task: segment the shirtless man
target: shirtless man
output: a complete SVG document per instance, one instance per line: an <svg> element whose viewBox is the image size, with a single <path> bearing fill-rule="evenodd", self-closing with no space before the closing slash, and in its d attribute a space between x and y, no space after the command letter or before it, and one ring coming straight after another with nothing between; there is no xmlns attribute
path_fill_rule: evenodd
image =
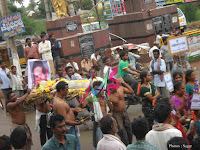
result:
<svg viewBox="0 0 200 150"><path fill-rule="evenodd" d="M57 92L57 96L54 98L53 105L53 109L55 114L60 114L64 116L68 131L68 133L76 136L77 142L77 150L80 150L80 143L79 139L77 135L76 125L78 125L82 124L82 121L75 121L75 117L74 113L80 112L81 108L70 108L70 107L66 101L64 99L66 96L68 92L68 84L66 82L62 81L61 81L57 84L56 88Z"/></svg>
<svg viewBox="0 0 200 150"><path fill-rule="evenodd" d="M99 121L105 116L109 113L107 112L112 112L113 107L110 101L104 99L103 95L102 97L102 92L99 92L96 96L96 97L91 95L87 97L86 97L85 101L80 105L83 107L84 107L89 103L91 109L94 114L95 112L95 118L93 120L93 145L95 149L97 148L97 144L103 137L103 133L101 132L100 125ZM102 82L98 81L97 81L93 83L93 86L94 90L97 90L99 86L100 86ZM100 106L101 110L100 113L97 108L99 106ZM94 104L96 106L94 107ZM97 109L93 109L95 108L96 108ZM109 106L109 110L108 108Z"/></svg>
<svg viewBox="0 0 200 150"><path fill-rule="evenodd" d="M119 135L123 143L127 146L127 145L132 143L132 132L131 127L130 120L126 111L126 108L124 96L126 94L133 94L134 92L132 88L121 78L120 77L119 83L124 86L118 86L120 87L116 90L112 89L110 90L111 94L110 96L110 100L113 104L114 108L113 109L113 116L117 122L119 131L118 130L118 135ZM116 84L112 82L113 81L108 80L108 84Z"/></svg>
<svg viewBox="0 0 200 150"><path fill-rule="evenodd" d="M25 95L17 99L16 95L10 91L7 92L7 97L9 101L9 103L7 105L8 111L10 112L12 120L12 130L13 130L17 127L23 128L26 132L27 136L27 140L26 144L23 149L24 150L31 150L32 140L32 135L30 129L26 123L26 121L25 114L23 108L23 103L28 95L30 94L31 90L29 89Z"/></svg>
<svg viewBox="0 0 200 150"><path fill-rule="evenodd" d="M49 140L53 135L53 134L50 128L48 127L47 126L48 119L46 119L50 116L51 110L50 106L49 101L46 101L41 103L40 101L36 101L35 103L36 107L36 126L35 130L39 132L40 132L40 138L41 146L43 146L46 142L46 134Z"/></svg>

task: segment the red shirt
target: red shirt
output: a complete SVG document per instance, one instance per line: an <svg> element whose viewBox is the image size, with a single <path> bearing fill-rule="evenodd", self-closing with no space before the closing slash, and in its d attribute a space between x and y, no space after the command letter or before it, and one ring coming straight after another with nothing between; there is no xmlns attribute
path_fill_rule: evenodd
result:
<svg viewBox="0 0 200 150"><path fill-rule="evenodd" d="M38 45L37 44L33 44L32 47L26 46L24 50L24 54L26 61L27 61L29 57L33 57L35 59L39 59L40 57L40 55L38 51Z"/></svg>

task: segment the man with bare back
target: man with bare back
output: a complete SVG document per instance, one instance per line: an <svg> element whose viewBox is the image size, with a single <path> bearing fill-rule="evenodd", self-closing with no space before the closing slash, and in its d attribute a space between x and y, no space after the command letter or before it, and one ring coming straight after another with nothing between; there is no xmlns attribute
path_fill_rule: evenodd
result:
<svg viewBox="0 0 200 150"><path fill-rule="evenodd" d="M93 119L93 145L96 150L97 147L97 143L103 138L103 134L100 128L100 124L99 121L110 112L112 112L113 107L110 101L109 100L105 100L104 95L103 97L102 91L100 91L96 96L92 95L86 97L85 101L80 105L83 107L84 107L88 104L89 104L92 111L95 115ZM102 82L98 81L97 81L93 83L93 86L94 90L99 90L101 89L98 89Z"/></svg>
<svg viewBox="0 0 200 150"><path fill-rule="evenodd" d="M126 94L133 94L134 92L132 88L121 78L120 77L119 83L124 86L119 86L119 88L117 90L113 89L110 90L111 94L110 96L110 100L112 103L114 107L113 108L113 116L117 122L119 131L118 130L118 135L119 135L123 143L127 146L127 145L132 143L132 133L130 120L126 110L126 108L124 96ZM108 80L108 84L116 84L112 82L113 81Z"/></svg>
<svg viewBox="0 0 200 150"><path fill-rule="evenodd" d="M75 114L73 113L77 113L82 109L80 108L71 108L65 100L65 98L68 92L68 84L66 82L62 81L61 81L57 84L56 88L57 92L57 96L54 98L53 105L53 109L55 114L60 114L64 116L66 125L67 127L68 133L74 135L76 137L77 141L77 150L80 150L80 142L77 134L78 134L77 128L76 125L79 125L83 123L82 121L75 121Z"/></svg>
<svg viewBox="0 0 200 150"><path fill-rule="evenodd" d="M50 101L43 101L45 102L37 101L35 102L36 108L36 126L35 130L39 132L40 132L40 138L41 146L43 146L46 142L46 134L49 140L53 135L52 131L51 130L49 126L48 128L48 120L50 119L51 109L49 102Z"/></svg>
<svg viewBox="0 0 200 150"><path fill-rule="evenodd" d="M31 90L29 89L25 95L17 99L16 95L10 91L8 91L6 95L9 101L7 105L8 111L10 112L12 120L12 129L10 130L14 130L17 127L23 128L26 132L27 136L27 140L26 144L23 149L24 150L31 150L32 140L32 135L30 129L26 123L25 113L24 112L23 107L23 103L28 95L30 94Z"/></svg>

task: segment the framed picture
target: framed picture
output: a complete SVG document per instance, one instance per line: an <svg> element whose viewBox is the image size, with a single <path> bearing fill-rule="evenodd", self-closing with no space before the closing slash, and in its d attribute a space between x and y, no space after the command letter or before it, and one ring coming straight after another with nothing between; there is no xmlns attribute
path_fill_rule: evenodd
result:
<svg viewBox="0 0 200 150"><path fill-rule="evenodd" d="M169 53L171 56L186 52L189 52L190 51L189 46L188 40L187 36L179 36L175 37L169 38L167 40L169 51Z"/></svg>
<svg viewBox="0 0 200 150"><path fill-rule="evenodd" d="M77 20L69 20L71 21L66 21L66 30L67 32L71 32L78 31L78 25Z"/></svg>

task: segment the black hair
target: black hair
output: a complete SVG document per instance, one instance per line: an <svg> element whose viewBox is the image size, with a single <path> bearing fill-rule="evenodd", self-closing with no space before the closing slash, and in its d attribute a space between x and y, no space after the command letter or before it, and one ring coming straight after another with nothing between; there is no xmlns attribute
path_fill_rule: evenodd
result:
<svg viewBox="0 0 200 150"><path fill-rule="evenodd" d="M100 81L96 81L93 83L93 87L98 86L99 87L100 86L102 82Z"/></svg>
<svg viewBox="0 0 200 150"><path fill-rule="evenodd" d="M100 127L103 134L111 134L113 124L114 124L112 119L110 115L107 115L103 117L100 121Z"/></svg>
<svg viewBox="0 0 200 150"><path fill-rule="evenodd" d="M36 59L34 57L30 57L27 59Z"/></svg>
<svg viewBox="0 0 200 150"><path fill-rule="evenodd" d="M123 57L127 54L129 53L127 51L123 51L120 53L120 57L122 60L122 56Z"/></svg>
<svg viewBox="0 0 200 150"><path fill-rule="evenodd" d="M184 145L188 145L188 143L186 139L182 137L175 137L171 138L167 143L167 146L168 150L178 150L176 149L183 150L188 150L188 148L183 146ZM173 147L176 146L181 146L179 148L177 147ZM172 146L173 145L175 146Z"/></svg>
<svg viewBox="0 0 200 150"><path fill-rule="evenodd" d="M41 39L46 36L46 34L42 34L40 35Z"/></svg>
<svg viewBox="0 0 200 150"><path fill-rule="evenodd" d="M158 96L156 99L156 101L155 105L162 103L169 103L170 105L169 98L165 97Z"/></svg>
<svg viewBox="0 0 200 150"><path fill-rule="evenodd" d="M181 71L174 71L173 74L173 80L175 80L176 76L179 75L180 75L181 78L183 78L183 75Z"/></svg>
<svg viewBox="0 0 200 150"><path fill-rule="evenodd" d="M10 99L10 95L13 93L12 90L9 90L6 92L6 96L8 100Z"/></svg>
<svg viewBox="0 0 200 150"><path fill-rule="evenodd" d="M0 65L4 62L6 61L4 60L0 60Z"/></svg>
<svg viewBox="0 0 200 150"><path fill-rule="evenodd" d="M26 42L29 42L27 41L32 39L30 38L26 38Z"/></svg>
<svg viewBox="0 0 200 150"><path fill-rule="evenodd" d="M49 124L51 129L52 127L54 129L55 128L57 123L60 123L64 121L65 120L64 116L60 114L55 114L57 115L52 115L50 118Z"/></svg>
<svg viewBox="0 0 200 150"><path fill-rule="evenodd" d="M65 89L68 84L67 82L61 81L56 85L56 88L57 92L61 92L60 91Z"/></svg>
<svg viewBox="0 0 200 150"><path fill-rule="evenodd" d="M61 62L66 63L66 62L65 58L61 58L60 61Z"/></svg>
<svg viewBox="0 0 200 150"><path fill-rule="evenodd" d="M40 33L46 35L46 34L47 33L43 31L43 32Z"/></svg>
<svg viewBox="0 0 200 150"><path fill-rule="evenodd" d="M158 54L160 54L160 50L159 49L155 49L154 48L153 53L158 52Z"/></svg>
<svg viewBox="0 0 200 150"><path fill-rule="evenodd" d="M71 66L69 66L65 68L65 70L67 73L69 69L73 69L73 67Z"/></svg>
<svg viewBox="0 0 200 150"><path fill-rule="evenodd" d="M50 38L55 34L50 34L49 37Z"/></svg>
<svg viewBox="0 0 200 150"><path fill-rule="evenodd" d="M186 78L186 83L190 81L191 74L195 71L191 70L187 70L185 74Z"/></svg>
<svg viewBox="0 0 200 150"><path fill-rule="evenodd" d="M155 105L154 110L155 116L155 120L159 123L164 123L169 115L170 115L171 111L171 105L168 103L159 103Z"/></svg>
<svg viewBox="0 0 200 150"><path fill-rule="evenodd" d="M162 38L163 42L167 40L167 37L164 37Z"/></svg>
<svg viewBox="0 0 200 150"><path fill-rule="evenodd" d="M147 118L141 117L137 117L139 118L134 119L132 123L131 122L132 132L135 136L137 140L139 140L143 139L148 132L149 130L149 125L146 119Z"/></svg>
<svg viewBox="0 0 200 150"><path fill-rule="evenodd" d="M104 63L110 58L108 57L104 57L103 59L103 63Z"/></svg>
<svg viewBox="0 0 200 150"><path fill-rule="evenodd" d="M4 135L0 137L0 150L10 150L11 146L10 138L8 136Z"/></svg>
<svg viewBox="0 0 200 150"><path fill-rule="evenodd" d="M192 143L192 147L191 150L199 150L200 144L200 136L196 137L198 138L193 139Z"/></svg>
<svg viewBox="0 0 200 150"><path fill-rule="evenodd" d="M159 29L158 34L164 31L160 30Z"/></svg>
<svg viewBox="0 0 200 150"><path fill-rule="evenodd" d="M15 66L11 66L11 70L12 70L17 67Z"/></svg>
<svg viewBox="0 0 200 150"><path fill-rule="evenodd" d="M176 94L177 89L178 91L179 89L183 83L183 82L180 81L174 84L174 91Z"/></svg>
<svg viewBox="0 0 200 150"><path fill-rule="evenodd" d="M60 65L58 65L56 66L56 70L57 72L59 68L60 69L61 68L62 70L62 66Z"/></svg>
<svg viewBox="0 0 200 150"><path fill-rule="evenodd" d="M16 128L15 128L12 132L10 136L10 140L12 145L15 149L22 149L26 143L27 137L27 135L25 131L22 127L18 127Z"/></svg>
<svg viewBox="0 0 200 150"><path fill-rule="evenodd" d="M141 84L145 83L144 82L144 78L147 77L148 72L146 71L144 71L140 73Z"/></svg>
<svg viewBox="0 0 200 150"><path fill-rule="evenodd" d="M44 65L42 61L35 61L33 62L32 71L32 77L34 82L35 78L34 69L37 67L41 67L42 69L42 73L45 74L49 71L48 70Z"/></svg>

